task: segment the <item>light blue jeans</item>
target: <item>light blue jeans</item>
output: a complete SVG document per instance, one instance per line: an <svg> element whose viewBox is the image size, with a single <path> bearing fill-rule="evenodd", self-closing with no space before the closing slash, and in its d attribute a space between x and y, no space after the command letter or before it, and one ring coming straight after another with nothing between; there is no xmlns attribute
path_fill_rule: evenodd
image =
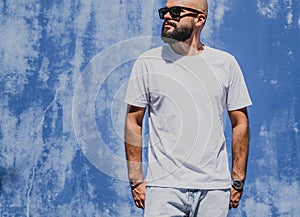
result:
<svg viewBox="0 0 300 217"><path fill-rule="evenodd" d="M228 215L230 195L230 189L203 190L195 189L191 189L156 187L147 187L146 194L146 200L144 214L145 217L225 217Z"/></svg>

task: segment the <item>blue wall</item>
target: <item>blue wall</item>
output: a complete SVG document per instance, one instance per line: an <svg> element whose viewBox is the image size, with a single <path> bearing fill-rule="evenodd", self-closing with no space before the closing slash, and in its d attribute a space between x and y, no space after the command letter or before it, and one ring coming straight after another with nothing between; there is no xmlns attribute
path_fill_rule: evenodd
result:
<svg viewBox="0 0 300 217"><path fill-rule="evenodd" d="M0 0L0 182L0 216L138 216L143 213L134 207L126 178L126 168L122 138L125 107L122 101L131 66L135 58L143 51L160 44L159 36L161 23L157 15L157 8L164 6L164 1L134 0L125 1L117 0L106 1L102 0L34 0L28 1ZM247 182L243 200L239 208L230 212L230 216L300 216L300 170L299 103L300 81L299 71L300 65L300 2L295 0L240 1L236 0L210 0L210 13L203 37L204 44L226 50L236 56L244 72L254 105L250 108L251 142ZM228 123L225 133L230 144L230 128Z"/></svg>

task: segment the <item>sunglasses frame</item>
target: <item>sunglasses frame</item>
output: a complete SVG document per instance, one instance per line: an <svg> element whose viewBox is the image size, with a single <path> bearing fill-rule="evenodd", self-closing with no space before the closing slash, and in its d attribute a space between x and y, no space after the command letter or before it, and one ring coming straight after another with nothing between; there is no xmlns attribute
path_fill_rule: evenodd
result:
<svg viewBox="0 0 300 217"><path fill-rule="evenodd" d="M192 12L197 14L197 15L201 14L205 14L201 11L199 11L195 9L187 7L179 6L173 6L169 8L167 7L166 7L158 9L158 11L160 19L164 19L164 16L169 12L172 19L177 19L187 15L180 16L181 12L184 12L184 10ZM189 15L193 15L191 14L186 14Z"/></svg>

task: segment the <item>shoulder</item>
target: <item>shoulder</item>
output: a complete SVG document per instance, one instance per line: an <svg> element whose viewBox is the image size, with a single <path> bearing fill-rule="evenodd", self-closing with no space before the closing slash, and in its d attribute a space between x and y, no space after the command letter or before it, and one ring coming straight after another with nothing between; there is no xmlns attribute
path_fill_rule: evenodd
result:
<svg viewBox="0 0 300 217"><path fill-rule="evenodd" d="M141 54L138 58L141 59L152 57L156 57L161 56L162 50L165 49L161 46L159 47L153 48L146 51Z"/></svg>
<svg viewBox="0 0 300 217"><path fill-rule="evenodd" d="M218 49L208 46L206 46L206 52L204 53L205 55L206 56L210 58L215 58L213 59L217 58L223 61L233 61L231 60L235 59L233 55L226 51Z"/></svg>
<svg viewBox="0 0 300 217"><path fill-rule="evenodd" d="M157 47L155 48L150 49L146 51L145 51L136 58L133 66L132 71L137 71L137 73L146 72L148 71L149 67L154 65L158 62L156 60L160 58L161 60L161 55L163 47Z"/></svg>
<svg viewBox="0 0 300 217"><path fill-rule="evenodd" d="M203 54L203 58L213 67L222 68L227 71L228 70L230 70L231 66L234 65L238 65L238 64L234 56L228 52L214 48L208 46L205 48L206 50Z"/></svg>

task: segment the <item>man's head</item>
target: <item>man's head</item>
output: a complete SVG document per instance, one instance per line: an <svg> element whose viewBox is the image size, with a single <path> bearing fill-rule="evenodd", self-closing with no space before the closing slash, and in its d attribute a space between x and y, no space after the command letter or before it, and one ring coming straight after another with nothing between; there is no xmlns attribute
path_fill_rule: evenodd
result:
<svg viewBox="0 0 300 217"><path fill-rule="evenodd" d="M163 23L161 36L164 42L173 43L179 41L183 42L189 39L194 36L199 36L205 23L208 11L207 0L167 0L166 7L159 10L160 19L164 19L164 23Z"/></svg>

